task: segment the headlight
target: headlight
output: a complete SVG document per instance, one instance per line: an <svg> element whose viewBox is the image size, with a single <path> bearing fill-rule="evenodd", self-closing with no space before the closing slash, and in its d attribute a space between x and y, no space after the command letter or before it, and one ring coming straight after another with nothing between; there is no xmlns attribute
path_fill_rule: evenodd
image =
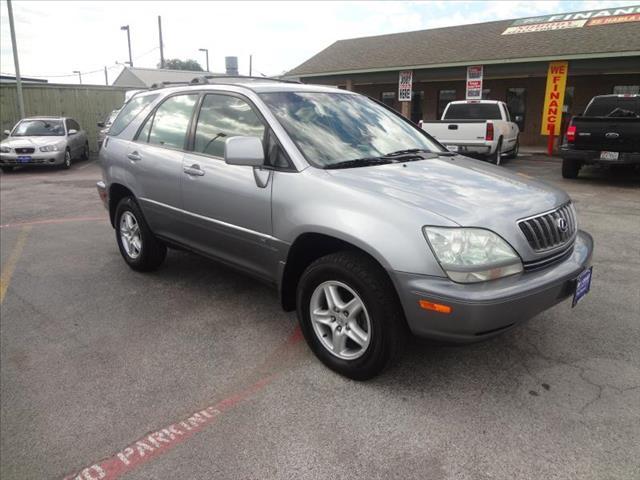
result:
<svg viewBox="0 0 640 480"><path fill-rule="evenodd" d="M453 281L461 283L475 283L500 278L519 273L523 270L522 263L519 257L510 245L496 234L488 230L475 228L424 227L424 232L433 251L446 273Z"/></svg>
<svg viewBox="0 0 640 480"><path fill-rule="evenodd" d="M4 146L0 146L0 153L9 153L11 152L11 148Z"/></svg>
<svg viewBox="0 0 640 480"><path fill-rule="evenodd" d="M55 144L53 145L49 145L43 146L39 148L41 152L53 152L61 150L59 149L61 148L57 145Z"/></svg>

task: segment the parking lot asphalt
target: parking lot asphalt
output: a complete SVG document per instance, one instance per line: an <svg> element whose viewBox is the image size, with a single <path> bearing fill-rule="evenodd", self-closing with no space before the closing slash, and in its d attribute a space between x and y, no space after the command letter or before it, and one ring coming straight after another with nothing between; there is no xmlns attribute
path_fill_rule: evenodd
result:
<svg viewBox="0 0 640 480"><path fill-rule="evenodd" d="M569 300L495 339L474 345L452 346L412 340L400 361L379 377L361 384L341 377L322 366L300 339L294 314L281 311L276 293L264 285L220 265L184 252L170 251L166 262L156 273L142 274L129 270L119 255L112 229L94 187L101 174L95 161L75 164L71 170L22 170L0 176L0 232L2 277L0 335L0 476L3 480L55 478L202 479L391 479L640 479L640 174L586 169L576 181L562 180L559 161L536 155L523 155L503 167L548 181L569 191L575 203L581 227L593 234L596 244L592 290L574 310Z"/></svg>

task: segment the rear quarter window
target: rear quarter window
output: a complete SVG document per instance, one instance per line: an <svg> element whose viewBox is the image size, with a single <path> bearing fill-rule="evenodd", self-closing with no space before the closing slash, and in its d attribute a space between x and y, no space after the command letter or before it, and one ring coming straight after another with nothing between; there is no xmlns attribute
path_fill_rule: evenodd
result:
<svg viewBox="0 0 640 480"><path fill-rule="evenodd" d="M585 111L584 115L594 117L619 116L640 116L640 97L596 97L591 102Z"/></svg>
<svg viewBox="0 0 640 480"><path fill-rule="evenodd" d="M143 109L158 97L158 94L153 95L135 96L123 107L111 126L108 134L112 136L119 135L138 115Z"/></svg>

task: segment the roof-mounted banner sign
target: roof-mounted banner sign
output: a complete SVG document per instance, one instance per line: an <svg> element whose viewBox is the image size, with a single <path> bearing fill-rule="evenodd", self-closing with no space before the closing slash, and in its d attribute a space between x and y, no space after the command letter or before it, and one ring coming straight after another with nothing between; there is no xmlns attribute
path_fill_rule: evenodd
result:
<svg viewBox="0 0 640 480"><path fill-rule="evenodd" d="M640 22L640 6L630 6L628 7L613 8L587 11L552 15L528 18L515 20L501 35L568 29L631 22Z"/></svg>

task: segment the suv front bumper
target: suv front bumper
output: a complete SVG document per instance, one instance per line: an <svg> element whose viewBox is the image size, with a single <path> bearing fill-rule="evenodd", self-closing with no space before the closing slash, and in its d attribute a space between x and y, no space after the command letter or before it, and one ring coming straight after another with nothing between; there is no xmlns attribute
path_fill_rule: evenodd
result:
<svg viewBox="0 0 640 480"><path fill-rule="evenodd" d="M494 281L472 284L459 284L445 278L394 272L393 279L396 284L409 327L416 336L463 343L477 341L494 336L515 325L529 319L573 295L576 277L590 266L594 240L587 232L579 231L574 244L572 254L563 260L541 270L526 272ZM452 308L449 314L422 309L419 304L420 300L446 305Z"/></svg>

